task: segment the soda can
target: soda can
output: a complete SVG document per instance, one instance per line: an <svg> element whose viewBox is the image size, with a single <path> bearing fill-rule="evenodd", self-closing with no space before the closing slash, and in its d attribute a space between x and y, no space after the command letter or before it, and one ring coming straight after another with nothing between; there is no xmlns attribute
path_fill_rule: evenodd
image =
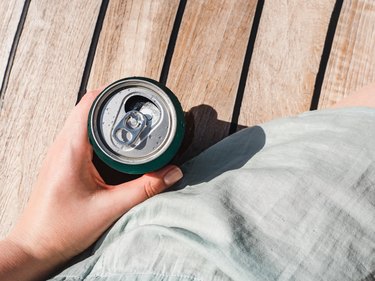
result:
<svg viewBox="0 0 375 281"><path fill-rule="evenodd" d="M110 167L124 173L135 174L141 174L159 169L169 163L178 151L183 139L185 127L183 111L177 98L167 87L152 79L141 77L132 77L116 81L104 89L95 100L90 110L88 120L88 131L89 139L97 156Z"/></svg>

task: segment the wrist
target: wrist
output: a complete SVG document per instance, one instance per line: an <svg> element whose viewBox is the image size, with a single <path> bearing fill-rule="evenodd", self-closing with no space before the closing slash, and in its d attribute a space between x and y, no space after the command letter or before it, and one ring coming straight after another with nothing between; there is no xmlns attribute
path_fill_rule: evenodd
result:
<svg viewBox="0 0 375 281"><path fill-rule="evenodd" d="M49 259L37 256L27 247L15 239L9 238L0 241L0 280L39 280L44 277L51 273L60 263L57 259Z"/></svg>

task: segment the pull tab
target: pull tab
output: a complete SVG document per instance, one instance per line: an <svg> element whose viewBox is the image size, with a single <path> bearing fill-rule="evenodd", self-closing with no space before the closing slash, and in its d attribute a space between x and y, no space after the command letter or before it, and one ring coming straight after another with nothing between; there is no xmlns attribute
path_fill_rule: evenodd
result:
<svg viewBox="0 0 375 281"><path fill-rule="evenodd" d="M119 122L112 132L112 137L118 142L123 145L129 146L133 144L137 140L139 136L142 132L147 126L147 120L146 116L142 113L133 109L132 111L127 112L123 119Z"/></svg>

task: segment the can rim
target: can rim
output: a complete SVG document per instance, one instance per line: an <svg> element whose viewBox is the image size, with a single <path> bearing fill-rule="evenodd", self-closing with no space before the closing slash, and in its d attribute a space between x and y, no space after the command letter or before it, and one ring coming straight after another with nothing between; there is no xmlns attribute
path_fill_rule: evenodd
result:
<svg viewBox="0 0 375 281"><path fill-rule="evenodd" d="M182 142L184 134L185 126L183 110L178 100L171 90L164 85L152 79L144 77L129 77L116 81L105 88L98 96L95 100L89 112L88 125L89 139L98 157L107 165L121 172L135 174L139 174L151 171L156 170L167 164L174 156L177 152ZM169 144L155 157L151 160L147 162L134 164L135 163L126 163L114 159L103 150L98 143L96 137L94 130L94 120L95 116L94 111L103 95L118 85L125 82L140 82L142 83L147 82L161 90L172 103L173 113L173 117L176 121L174 126L173 135L170 139Z"/></svg>
<svg viewBox="0 0 375 281"><path fill-rule="evenodd" d="M164 153L171 143L175 134L177 125L176 119L176 111L172 102L167 94L163 90L153 83L138 79L128 79L125 81L118 81L112 84L101 92L98 98L92 106L93 108L92 115L90 120L92 128L97 128L97 130L93 130L92 134L93 136L93 140L97 143L100 150L109 157L114 159L114 160L123 164L130 164L130 165L147 163L157 158ZM101 120L100 116L107 101L113 97L113 96L129 87L136 87L138 86L146 88L156 94L162 103L168 113L167 116L170 123L168 132L165 139L161 145L151 153L134 158L123 155L119 155L108 146L109 140L105 138L99 128Z"/></svg>

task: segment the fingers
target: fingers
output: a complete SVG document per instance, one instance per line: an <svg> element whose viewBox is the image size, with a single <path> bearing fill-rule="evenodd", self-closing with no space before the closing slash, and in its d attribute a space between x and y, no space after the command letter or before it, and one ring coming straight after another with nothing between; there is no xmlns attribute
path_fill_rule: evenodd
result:
<svg viewBox="0 0 375 281"><path fill-rule="evenodd" d="M85 94L80 101L76 106L73 111L70 117L73 117L74 120L71 121L82 123L86 126L87 122L87 118L91 107L95 99L101 91L103 87L102 88L95 90L90 91Z"/></svg>
<svg viewBox="0 0 375 281"><path fill-rule="evenodd" d="M176 166L170 165L156 172L146 174L135 180L121 184L103 192L104 198L103 198L111 207L113 219L116 219L124 213L136 205L157 194L168 188L181 179L183 175L181 170Z"/></svg>
<svg viewBox="0 0 375 281"><path fill-rule="evenodd" d="M88 141L87 129L88 115L91 107L95 99L101 91L103 89L98 89L86 93L70 114L66 121L61 133L64 142L70 139L70 143L74 143L75 147L83 148L88 150L91 155L90 147Z"/></svg>

